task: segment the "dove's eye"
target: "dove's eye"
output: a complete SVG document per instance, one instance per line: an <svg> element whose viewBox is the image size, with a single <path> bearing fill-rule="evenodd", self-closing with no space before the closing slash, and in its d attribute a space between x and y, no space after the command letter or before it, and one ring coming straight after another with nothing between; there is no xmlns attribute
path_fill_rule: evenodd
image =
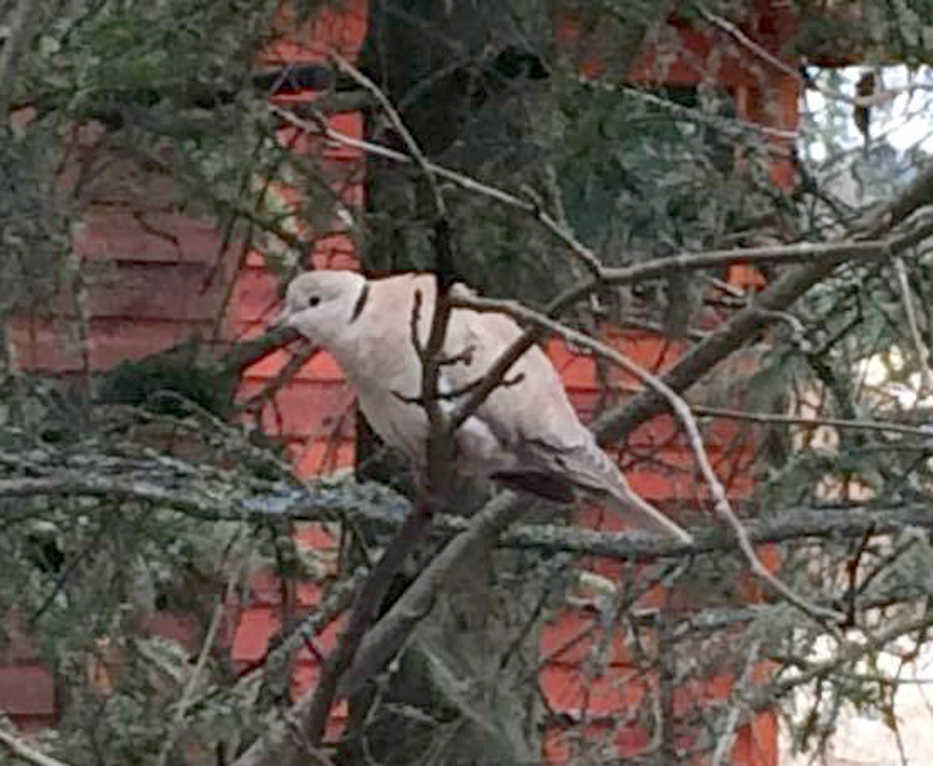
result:
<svg viewBox="0 0 933 766"><path fill-rule="evenodd" d="M321 302L320 296L316 295L311 295L308 299L308 306L313 307L317 306Z"/></svg>

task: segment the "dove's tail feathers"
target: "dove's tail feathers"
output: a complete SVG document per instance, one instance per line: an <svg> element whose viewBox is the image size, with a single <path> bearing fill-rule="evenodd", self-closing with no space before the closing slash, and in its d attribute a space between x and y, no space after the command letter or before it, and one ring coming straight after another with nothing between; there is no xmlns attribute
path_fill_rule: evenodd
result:
<svg viewBox="0 0 933 766"><path fill-rule="evenodd" d="M547 473L585 491L600 495L610 495L625 511L634 512L649 519L652 527L671 534L685 544L690 544L694 541L689 533L633 491L616 465L604 451L594 442L584 444L568 450L560 450L541 442L535 442L535 458L539 461L544 459L548 467Z"/></svg>
<svg viewBox="0 0 933 766"><path fill-rule="evenodd" d="M607 488L608 493L621 505L627 510L633 510L648 517L658 527L671 534L685 544L689 545L694 542L693 537L679 525L634 492L620 475L622 482L616 482L611 488Z"/></svg>

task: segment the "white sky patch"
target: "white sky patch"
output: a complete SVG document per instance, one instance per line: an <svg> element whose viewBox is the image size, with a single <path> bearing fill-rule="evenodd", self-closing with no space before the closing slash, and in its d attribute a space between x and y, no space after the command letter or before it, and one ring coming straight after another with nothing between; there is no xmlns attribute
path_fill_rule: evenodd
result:
<svg viewBox="0 0 933 766"><path fill-rule="evenodd" d="M922 377L919 371L909 374L906 383L889 382L891 370L901 371L908 361L897 347L893 347L884 355L878 354L867 359L860 363L857 373L867 387L883 390L885 394L896 399L903 409L933 406L933 395L922 396Z"/></svg>
<svg viewBox="0 0 933 766"><path fill-rule="evenodd" d="M872 107L870 132L873 141L884 141L901 154L916 146L929 153L933 153L933 67L923 66L912 70L904 65L881 67L875 72L880 75L881 88L887 90L910 89L898 94L892 101ZM834 121L841 130L835 131L834 140L838 142L836 149L851 149L862 145L863 139L852 118L853 104L842 100L833 100L815 89L806 89L801 100L801 112L810 116L820 126ZM828 91L837 90L847 97L854 98L856 82L867 69L861 66L826 70L810 68L809 72L814 81ZM818 164L827 159L832 148L819 136L819 126L816 134L805 138L805 155Z"/></svg>
<svg viewBox="0 0 933 766"><path fill-rule="evenodd" d="M914 85L917 89L898 94L890 105L877 109L883 121L879 127L884 131L890 123L890 131L885 139L899 151L904 151L918 143L925 152L933 152L933 67L924 67L911 73L906 66L884 68L882 79L885 88L894 89L908 87Z"/></svg>

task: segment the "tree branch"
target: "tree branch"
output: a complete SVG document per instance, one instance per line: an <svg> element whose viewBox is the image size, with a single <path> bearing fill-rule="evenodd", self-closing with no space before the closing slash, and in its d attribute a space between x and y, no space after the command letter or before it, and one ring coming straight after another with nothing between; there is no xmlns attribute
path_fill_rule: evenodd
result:
<svg viewBox="0 0 933 766"><path fill-rule="evenodd" d="M933 372L930 367L930 353L922 339L914 307L914 301L907 274L906 268L902 258L896 257L892 260L898 284L911 338L917 358L917 364L920 370L921 380L920 396L923 397L933 392Z"/></svg>
<svg viewBox="0 0 933 766"><path fill-rule="evenodd" d="M35 462L35 455L0 451L0 466L14 465L33 474L48 465L50 476L17 476L0 479L0 498L74 496L95 497L114 502L144 502L206 521L243 521L264 523L352 519L374 525L389 534L399 529L412 509L408 500L380 484L345 482L337 484L324 482L301 486L230 478L230 474L201 469L171 459L142 467L140 461L105 455L90 458L91 447L86 445L80 469L59 469L68 458L53 453L43 462ZM690 546L663 534L642 531L604 532L557 525L514 525L495 542L500 547L571 553L637 562L736 549L734 539L723 531L706 525L689 528L694 540ZM886 506L852 506L788 507L767 509L768 518L761 518L758 511L743 522L751 543L777 543L812 537L859 537L872 528L879 534L887 534L909 526L933 528L933 517L925 504ZM437 533L449 536L470 533L474 521L451 515L439 515L433 526ZM5 523L15 523L20 510L13 504L2 510ZM521 505L512 493L504 493L515 501L505 509L495 501L493 505L503 512L516 513Z"/></svg>
<svg viewBox="0 0 933 766"><path fill-rule="evenodd" d="M2 745L9 751L12 756L35 766L68 766L68 764L48 756L30 747L21 739L10 734L2 728L0 728L0 745Z"/></svg>
<svg viewBox="0 0 933 766"><path fill-rule="evenodd" d="M420 477L417 501L364 584L350 612L346 627L341 634L336 648L327 659L313 693L305 697L289 714L299 727L300 740L306 738L312 747L318 747L323 736L329 713L343 675L349 669L381 606L392 582L407 557L427 531L449 493L454 460L454 441L449 436L447 419L442 411L438 397L438 378L451 308L449 298L452 268L446 207L434 173L417 143L392 105L379 88L360 71L336 54L331 54L338 67L374 96L403 139L410 154L424 175L432 192L435 211L436 292L429 335L423 348L418 335L418 300L415 304L412 325L412 342L422 365L421 388L422 404L428 416L430 428L426 448L425 474ZM305 761L305 750L284 726L271 729L238 760L237 764L298 764ZM277 736L280 740L269 748L268 739Z"/></svg>
<svg viewBox="0 0 933 766"><path fill-rule="evenodd" d="M900 424L895 422L821 417L815 418L740 410L692 405L691 409L697 415L746 421L758 423L770 423L800 426L806 428L816 428L822 426L843 429L897 433L920 437L927 440L933 439L933 429Z"/></svg>
<svg viewBox="0 0 933 766"><path fill-rule="evenodd" d="M847 240L830 243L801 242L787 245L707 251L696 253L683 253L659 258L627 267L605 268L600 275L604 282L616 285L629 284L664 277L674 273L735 264L763 265L823 261L833 264L833 268L843 262L851 260L861 261L888 258L894 252L900 252L933 232L933 228L929 225L909 234L907 242L902 242L902 238L859 240ZM765 293L759 293L759 301Z"/></svg>
<svg viewBox="0 0 933 766"><path fill-rule="evenodd" d="M427 530L434 514L429 505L419 503L406 518L402 526L366 580L355 601L337 646L325 662L320 678L312 694L308 694L285 714L285 720L275 722L234 762L233 766L298 766L306 762L307 750L303 744L304 740L314 749L320 744L331 706L337 692L339 682L353 661L374 617L381 605L394 577L411 551Z"/></svg>
<svg viewBox="0 0 933 766"><path fill-rule="evenodd" d="M381 671L401 647L418 622L431 610L437 592L467 556L478 547L494 545L500 533L522 513L524 502L514 493L504 490L471 519L468 529L457 536L443 548L395 603L387 614L372 627L361 644L354 662L341 681L339 692L340 696L348 696Z"/></svg>
<svg viewBox="0 0 933 766"><path fill-rule="evenodd" d="M736 546L733 538L720 529L705 527L690 528L694 541L689 546L662 534L643 532L605 532L549 525L517 525L504 532L499 542L499 546L541 550L548 553L563 552L643 563L660 559L734 550ZM770 517L743 519L748 538L753 544L780 543L819 537L857 538L869 532L881 535L890 534L911 526L933 529L933 517L925 504L880 508L854 507L798 508L767 509Z"/></svg>
<svg viewBox="0 0 933 766"><path fill-rule="evenodd" d="M817 262L794 268L780 277L769 287L757 295L753 303L740 311L686 353L662 379L672 390L679 393L686 390L762 328L774 320L773 312L785 310L815 284L829 276L839 265L852 257L852 250L841 248L836 252ZM592 425L602 443L617 443L624 440L641 423L669 409L668 402L654 390L646 390L631 398L624 404L600 416ZM926 223L907 233L874 245L876 255L886 254L895 255L933 235L933 223ZM896 221L897 202L890 207L888 216L883 215L873 223L872 228L878 228L886 219L892 226ZM933 200L933 171L926 176L928 197ZM908 213L900 209L902 220Z"/></svg>

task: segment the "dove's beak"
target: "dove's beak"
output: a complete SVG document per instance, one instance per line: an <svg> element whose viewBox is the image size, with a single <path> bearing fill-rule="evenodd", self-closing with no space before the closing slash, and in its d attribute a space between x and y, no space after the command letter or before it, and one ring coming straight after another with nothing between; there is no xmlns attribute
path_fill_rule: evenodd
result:
<svg viewBox="0 0 933 766"><path fill-rule="evenodd" d="M287 304L282 306L282 307L272 319L269 325L269 329L277 329L288 326L288 321L291 315L288 305Z"/></svg>

